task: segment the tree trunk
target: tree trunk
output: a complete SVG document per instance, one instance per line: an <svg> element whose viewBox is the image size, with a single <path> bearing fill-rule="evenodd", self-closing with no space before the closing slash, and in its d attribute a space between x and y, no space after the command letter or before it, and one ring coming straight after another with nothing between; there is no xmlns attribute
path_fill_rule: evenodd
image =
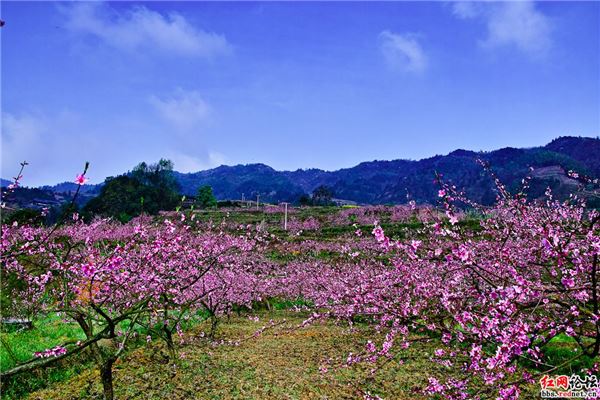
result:
<svg viewBox="0 0 600 400"><path fill-rule="evenodd" d="M114 400L113 387L113 381L112 370L113 360L107 360L101 365L100 369L101 379L103 387L104 400Z"/></svg>
<svg viewBox="0 0 600 400"><path fill-rule="evenodd" d="M165 334L165 341L167 345L167 349L169 354L169 358L170 358L172 362L176 362L177 360L175 349L175 346L173 341L172 334L171 330L167 327L165 326L163 330Z"/></svg>
<svg viewBox="0 0 600 400"><path fill-rule="evenodd" d="M216 332L217 327L218 323L218 319L214 313L211 317L211 328L209 336L212 340L213 339Z"/></svg>

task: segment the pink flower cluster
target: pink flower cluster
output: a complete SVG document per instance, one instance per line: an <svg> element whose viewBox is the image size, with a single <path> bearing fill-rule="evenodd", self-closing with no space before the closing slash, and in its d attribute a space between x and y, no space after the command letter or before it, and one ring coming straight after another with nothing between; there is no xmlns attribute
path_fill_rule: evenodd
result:
<svg viewBox="0 0 600 400"><path fill-rule="evenodd" d="M32 355L37 358L45 358L56 357L67 353L67 349L64 347L60 346L56 346L56 347L49 349L47 349L41 352L36 352Z"/></svg>

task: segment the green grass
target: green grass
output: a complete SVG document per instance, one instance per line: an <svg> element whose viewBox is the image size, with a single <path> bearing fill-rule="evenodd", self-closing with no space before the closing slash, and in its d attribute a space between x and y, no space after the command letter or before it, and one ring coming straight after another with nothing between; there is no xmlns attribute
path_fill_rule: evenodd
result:
<svg viewBox="0 0 600 400"><path fill-rule="evenodd" d="M0 362L1 370L5 371L19 364L29 360L33 357L33 353L68 343L75 343L86 338L77 324L65 324L56 314L34 321L34 328L29 330L3 329L0 333L4 342L0 347ZM54 383L64 381L93 366L86 352L63 361L43 370L24 373L8 380L8 382L3 382L2 399L8 399L19 398L30 392L38 390ZM207 315L199 313L191 318L182 322L182 328L188 329L199 321L206 319ZM147 333L140 328L135 328L144 338ZM123 322L122 327L127 328L128 322ZM132 346L136 346L135 342Z"/></svg>
<svg viewBox="0 0 600 400"><path fill-rule="evenodd" d="M157 342L133 352L115 365L115 398L140 399L284 399L361 398L361 389L396 399L418 399L413 390L426 386L427 374L441 368L430 363L427 359L435 347L435 343L425 343L406 350L404 356L409 361L403 366L396 362L388 363L374 379L370 376L368 364L336 369L350 352L362 349L366 337L377 337L376 333L364 324L351 331L347 327L330 322L318 323L302 329L285 329L300 323L305 316L288 312L261 313L261 321L254 322L245 317L235 317L220 326L217 339L236 340L248 338L271 318L278 321L286 317L288 325L268 330L257 338L244 341L238 346L223 345L214 347L199 337L199 332L208 328L202 324L188 332L185 345L178 347L182 358L178 367L174 368L164 363L164 347ZM101 389L96 370L88 369L66 381L31 394L29 399L101 399ZM318 370L330 359L329 373L323 374Z"/></svg>
<svg viewBox="0 0 600 400"><path fill-rule="evenodd" d="M45 318L34 321L34 328L29 330L8 331L4 328L1 334L3 343L7 344L11 350L10 354L3 344L0 348L0 367L2 371L7 370L19 363L25 362L33 357L33 353L70 342L74 342L84 339L83 333L75 324L66 324L56 316L50 316ZM62 362L52 367L43 370L21 375L11 379L7 382L3 382L2 399L8 399L18 398L29 392L40 389L57 382L65 381L81 372L90 365L83 357L76 357L66 362Z"/></svg>
<svg viewBox="0 0 600 400"><path fill-rule="evenodd" d="M294 328L306 318L306 314L287 311L259 311L260 321L256 322L244 316L232 317L220 325L216 340L234 341L241 340L239 345L212 345L199 333L210 329L204 322L187 331L184 344L178 346L177 350L181 357L176 367L166 363L166 351L162 343L158 341L132 351L114 365L115 398L135 400L182 399L345 399L362 398L364 391L390 399L422 399L426 397L420 393L427 384L427 379L431 374L451 376L458 373L458 369L447 368L431 362L430 358L434 350L442 346L438 338L414 336L423 340L400 352L397 358L382 366L376 375L371 375L372 364L365 363L340 368L349 352L360 352L368 338L380 344L383 338L366 323L356 323L353 329L330 320L300 329ZM59 377L50 377L45 385L30 393L27 399L77 399L90 400L101 399L101 387L97 371L89 365L84 365ZM271 319L280 323L284 318L288 321L283 325L268 329L257 338L250 337ZM293 303L272 299L272 308L276 310L294 305L303 305L301 301ZM324 374L318 370L325 365L330 371ZM535 394L535 386L523 398ZM7 399L17 398L8 394Z"/></svg>
<svg viewBox="0 0 600 400"><path fill-rule="evenodd" d="M542 348L542 352L544 355L544 361L551 365L557 365L566 364L561 368L556 371L556 375L564 375L579 374L582 370L591 368L595 363L599 361L598 358L592 358L586 355L585 354L570 362L568 361L581 354L581 350L574 339L564 334L560 334L552 339Z"/></svg>
<svg viewBox="0 0 600 400"><path fill-rule="evenodd" d="M16 360L19 364L32 358L34 352L41 351L71 341L83 340L85 337L80 328L74 324L66 324L60 320L58 316L50 316L43 319L34 320L34 329L9 332L5 329L0 334L5 342L9 345ZM4 371L12 367L16 364L4 346L0 347L0 370Z"/></svg>

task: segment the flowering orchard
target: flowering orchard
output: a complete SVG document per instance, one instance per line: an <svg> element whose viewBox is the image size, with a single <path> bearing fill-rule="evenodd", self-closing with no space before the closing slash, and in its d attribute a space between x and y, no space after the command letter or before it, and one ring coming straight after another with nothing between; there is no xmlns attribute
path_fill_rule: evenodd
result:
<svg viewBox="0 0 600 400"><path fill-rule="evenodd" d="M221 317L234 312L246 312L273 299L302 300L306 321L295 329L323 320L373 325L378 334L364 340L363 346L344 356L345 362L330 368L346 368L358 363L372 364L374 375L381 364L393 362L402 369L402 351L423 339L438 344L430 360L448 373L431 374L425 386L414 389L417 396L453 399L518 399L524 387L574 365L586 365L572 372L584 377L597 374L596 359L600 351L600 320L598 278L600 250L600 215L575 197L566 202L555 201L549 191L544 201L529 202L523 194L510 195L498 181L498 205L485 209L473 204L452 186L440 182L440 209L412 204L407 206L354 208L304 218L301 209L292 210L291 232L265 223L201 220L194 211L177 212L155 218L141 216L124 225L101 219L86 224L77 218L50 228L16 225L2 226L2 254L3 294L12 300L2 312L15 317L35 318L41 315L59 315L65 323L75 323L86 338L76 343L65 343L34 354L31 359L2 372L3 380L51 365L79 353L93 360L100 373L105 399L113 399L113 365L131 346L143 346L146 340L162 339L168 349L170 364L176 366L178 341L185 340L187 321L201 317L209 321L213 334ZM555 338L569 336L578 348L571 357L554 361L543 352ZM466 224L459 207L466 204L479 215L476 226ZM327 226L348 227L333 238L318 239ZM85 184L85 173L77 177L78 184Z"/></svg>
<svg viewBox="0 0 600 400"><path fill-rule="evenodd" d="M6 377L21 372L34 369L89 348L100 369L107 399L112 396L111 367L125 348L136 326L144 327L153 334L163 339L172 351L174 345L173 336L180 332L180 322L199 310L206 310L214 320L235 305L248 305L262 297L259 278L264 267L247 254L259 246L260 237L241 236L236 237L219 232L198 232L184 222L166 220L158 224L150 224L141 218L125 226L105 221L97 221L89 225L78 222L63 227L53 232L53 239L47 240L48 228L9 226L3 228L2 248L4 272L18 277L22 284L4 288L14 300L11 313L32 316L41 313L58 313L67 321L76 321L87 339L71 346L61 346L44 353L38 359L5 372ZM104 338L115 342L117 350L107 355L96 344Z"/></svg>
<svg viewBox="0 0 600 400"><path fill-rule="evenodd" d="M522 196L511 197L500 185L501 198L495 208L487 210L479 231L465 230L459 223L452 202L463 199L451 186L440 190L448 218L427 224L408 240L392 240L379 225L372 232L385 261L375 262L374 252L349 251L355 258L327 268L320 265L297 266L293 269L305 274L291 281L290 287L297 288L302 284L302 295L312 300L320 313L315 318L332 316L345 319L366 316L385 333L385 339L378 345L368 340L363 351L348 358L348 364L396 357L393 349L410 347L412 334L416 332L440 338L440 347L435 353L434 362L459 369L460 377L431 376L425 393L455 399L498 397L504 399L518 398L521 385L535 382L535 370L553 371L571 364L581 357L596 358L600 349L598 289L598 260L600 252L600 216L597 211L589 211L576 202L572 204L553 201L550 192L545 204L528 204ZM572 337L579 347L577 354L559 365L549 365L541 349L560 333ZM591 369L576 372L596 374L595 364Z"/></svg>

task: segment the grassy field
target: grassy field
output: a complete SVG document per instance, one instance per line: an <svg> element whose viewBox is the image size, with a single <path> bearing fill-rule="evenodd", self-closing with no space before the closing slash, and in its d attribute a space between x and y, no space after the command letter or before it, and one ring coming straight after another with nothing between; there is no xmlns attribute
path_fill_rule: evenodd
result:
<svg viewBox="0 0 600 400"><path fill-rule="evenodd" d="M397 357L381 366L377 374L370 374L375 365L366 363L340 368L347 354L362 348L367 338L377 340L378 335L366 325L358 324L352 328L329 321L298 329L294 328L305 319L304 315L287 311L275 311L261 314L258 322L246 317L234 317L221 325L213 343L202 334L209 326L201 324L189 330L185 336L185 343L178 345L180 360L178 366L167 363L166 351L160 342L132 351L115 365L115 394L118 399L344 399L363 398L366 392L387 399L420 399L428 396L418 394L426 385L429 374L453 374L457 370L447 369L430 361L434 350L441 345L438 339L425 338L399 353ZM102 399L102 392L96 370L89 364L75 365L71 362L53 368L60 372L50 373L47 387L23 396L28 399ZM286 323L268 329L256 338L251 336L270 319L279 324L284 318ZM4 393L3 398L16 398L8 393ZM239 345L228 343L240 341Z"/></svg>
<svg viewBox="0 0 600 400"><path fill-rule="evenodd" d="M437 343L425 342L408 349L401 357L405 363L401 366L397 360L387 363L373 379L370 375L371 365L357 365L336 370L344 355L361 347L366 336L373 337L374 333L366 326L359 326L352 330L332 322L320 323L301 329L288 329L302 322L303 316L284 311L277 311L263 316L259 322L243 317L236 317L221 325L215 341L226 341L224 345L215 345L200 336L205 325L196 326L185 335L186 343L179 347L181 359L178 366L166 364L166 352L158 342L150 347L134 351L115 366L115 393L117 398L127 399L335 399L363 397L365 391L397 399L415 399L414 390L425 386L430 368L441 368L428 361ZM28 399L101 399L101 388L95 369L88 368L71 377L63 376L62 382L30 394ZM266 323L269 317L278 322L285 318L288 323L270 329L254 339L249 337ZM320 371L327 361L331 360L327 374ZM243 340L237 347L226 342Z"/></svg>

